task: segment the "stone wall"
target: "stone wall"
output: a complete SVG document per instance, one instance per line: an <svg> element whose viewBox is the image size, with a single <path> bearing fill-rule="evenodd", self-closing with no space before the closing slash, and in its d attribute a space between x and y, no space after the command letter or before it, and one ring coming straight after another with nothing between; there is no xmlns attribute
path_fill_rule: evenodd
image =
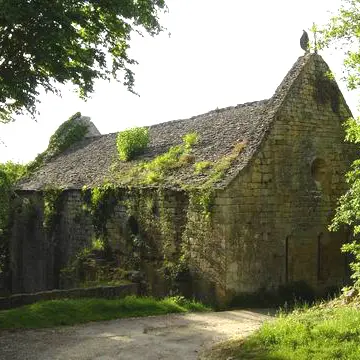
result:
<svg viewBox="0 0 360 360"><path fill-rule="evenodd" d="M183 192L168 190L150 189L136 189L125 191L124 195L115 208L114 214L108 222L107 227L109 241L117 259L118 264L124 268L141 270L145 275L148 285L149 293L158 296L168 295L171 285L165 280L166 274L165 266L170 263L178 263L182 238L186 219L187 197Z"/></svg>
<svg viewBox="0 0 360 360"><path fill-rule="evenodd" d="M26 293L64 287L65 283L60 283L60 276L61 270L67 267L84 248L90 247L96 235L91 216L83 209L84 201L79 190L69 190L62 193L62 200L55 226L50 232L43 227L44 217L44 207L43 192L21 192L17 201L11 243L11 251L12 293ZM172 262L177 263L179 256L182 237L186 219L187 198L183 193L168 190L161 192L155 189L144 189L137 191L124 191L122 196L118 198L112 214L105 220L108 240L113 251L115 265L121 268L129 270L137 269L144 272L151 294L161 296L168 294L171 286L165 279L164 264Z"/></svg>
<svg viewBox="0 0 360 360"><path fill-rule="evenodd" d="M44 230L44 201L42 192L19 192L14 205L15 212L10 243L10 250L12 286L11 293L22 293L35 292L49 289L60 288L60 270L65 267L70 259L74 257L76 253L91 243L93 231L90 218L81 212L82 202L80 192L76 191L66 191L62 193L63 200L56 226L50 231Z"/></svg>
<svg viewBox="0 0 360 360"><path fill-rule="evenodd" d="M226 245L227 235L220 219L222 208L212 207L209 214L203 213L204 209L190 205L187 209L187 221L183 236L183 241L187 243L187 251L190 257L189 261L191 270L192 291L192 295L204 302L216 304L222 306L226 297ZM216 194L212 195L216 198Z"/></svg>
<svg viewBox="0 0 360 360"><path fill-rule="evenodd" d="M338 93L339 107L334 112L330 98L322 104L316 97L316 71L327 72L325 63L312 60L308 63L300 76L293 85L292 90L282 105L275 121L260 149L249 165L216 200L217 211L222 214L218 221L226 239L226 288L228 293L238 294L255 292L261 289L274 291L279 285L301 280L306 282L319 292L332 285L340 285L347 281L347 274L344 257L340 251L341 244L348 239L345 233L329 233L328 226L334 213L338 197L346 190L344 175L355 152L355 146L343 143L345 135L341 123L351 115L340 93Z"/></svg>
<svg viewBox="0 0 360 360"><path fill-rule="evenodd" d="M0 297L0 310L3 310L28 305L40 301L55 300L73 298L107 298L105 299L122 298L131 295L141 295L140 284L134 283L133 284L129 284L117 286L108 286L88 288L82 288L63 290L56 290L33 293L28 293L12 295L7 297Z"/></svg>

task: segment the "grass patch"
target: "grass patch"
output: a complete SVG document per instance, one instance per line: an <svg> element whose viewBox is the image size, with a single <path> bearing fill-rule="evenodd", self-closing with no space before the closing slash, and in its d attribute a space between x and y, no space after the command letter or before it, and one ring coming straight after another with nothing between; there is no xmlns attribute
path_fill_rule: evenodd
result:
<svg viewBox="0 0 360 360"><path fill-rule="evenodd" d="M343 359L360 359L360 310L355 307L337 307L339 308L318 307L296 310L288 315L280 314L278 319L272 322L266 323L255 333L247 339L233 340L217 345L206 359L214 359L243 359L300 360L310 359L314 360Z"/></svg>
<svg viewBox="0 0 360 360"><path fill-rule="evenodd" d="M9 310L0 311L0 329L38 328L51 327L63 325L71 325L93 321L109 320L130 317L141 317L153 315L161 315L171 313L183 313L193 311L209 311L210 309L203 304L180 297L171 297L159 300L151 297L143 297L129 296L125 298L113 300L92 298L86 299L68 299L44 301L21 307Z"/></svg>

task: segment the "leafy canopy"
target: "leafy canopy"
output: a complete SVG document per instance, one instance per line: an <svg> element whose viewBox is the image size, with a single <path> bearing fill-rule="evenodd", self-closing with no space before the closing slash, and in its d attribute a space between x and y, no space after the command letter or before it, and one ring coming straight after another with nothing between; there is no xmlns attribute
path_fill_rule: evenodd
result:
<svg viewBox="0 0 360 360"><path fill-rule="evenodd" d="M353 258L353 261L350 265L355 286L360 286L360 206L360 159L354 161L349 172L346 175L346 180L349 186L348 191L340 198L338 207L330 228L330 230L336 231L345 226L347 229L352 229L353 237L352 241L343 245L342 250L351 254ZM353 119L349 119L347 122L347 130L346 140L358 144L360 141L360 125Z"/></svg>
<svg viewBox="0 0 360 360"><path fill-rule="evenodd" d="M337 14L331 18L329 22L321 32L322 36L321 45L329 46L334 44L344 50L345 58L344 62L345 74L345 79L349 88L354 90L359 88L360 84L360 49L358 45L360 38L360 0L343 0L340 8ZM356 286L360 286L360 159L354 161L350 170L345 177L349 187L348 191L340 198L338 207L334 218L330 227L331 230L338 230L341 226L353 231L352 241L343 246L342 251L352 254L353 261L351 265L352 272L352 277ZM346 123L346 140L356 144L360 143L360 124L359 119L349 119Z"/></svg>
<svg viewBox="0 0 360 360"><path fill-rule="evenodd" d="M26 170L24 165L15 163L9 161L5 163L0 163L0 275L2 272L6 272L9 266L9 240L11 205L11 199L13 195L13 186L21 177L25 175Z"/></svg>
<svg viewBox="0 0 360 360"><path fill-rule="evenodd" d="M349 89L353 90L358 88L360 84L360 48L358 45L360 38L360 0L342 0L340 9L339 9L337 14L331 18L329 22L323 29L318 29L321 35L320 44L321 47L334 45L338 48L343 49L345 55L344 64L345 75L343 80L346 80Z"/></svg>
<svg viewBox="0 0 360 360"><path fill-rule="evenodd" d="M58 93L56 85L70 82L74 84L83 99L93 92L95 79L119 79L119 73L127 89L133 92L134 74L130 67L137 62L128 56L131 31L145 31L153 36L163 30L157 18L160 10L165 9L165 0L0 0L0 121L5 122L12 119L12 115L27 112L33 116L36 114L36 105L40 85L47 91Z"/></svg>

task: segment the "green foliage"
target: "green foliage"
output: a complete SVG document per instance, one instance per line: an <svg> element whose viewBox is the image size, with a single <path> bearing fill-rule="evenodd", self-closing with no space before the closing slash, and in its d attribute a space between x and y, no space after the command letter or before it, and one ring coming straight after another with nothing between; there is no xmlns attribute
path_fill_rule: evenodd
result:
<svg viewBox="0 0 360 360"><path fill-rule="evenodd" d="M101 238L105 243L105 247L108 248L107 237L107 222L111 217L114 213L115 206L117 205L119 197L121 198L121 190L114 185L110 183L105 183L101 186L90 189L83 187L82 192L83 199L85 203L85 210L91 214L93 223L96 237Z"/></svg>
<svg viewBox="0 0 360 360"><path fill-rule="evenodd" d="M182 139L183 143L182 144L170 147L170 148L167 152L156 157L152 160L142 165L142 167L145 171L145 183L150 184L156 182L161 182L165 175L175 169L191 163L193 159L191 155L192 148L198 141L198 135L194 132L184 135Z"/></svg>
<svg viewBox="0 0 360 360"><path fill-rule="evenodd" d="M172 170L182 166L183 163L179 161L181 156L184 152L184 146L178 145L179 146L174 146L170 148L167 152L156 157L152 160L142 165L145 172L144 171L145 182L151 183L155 180L160 183L164 176Z"/></svg>
<svg viewBox="0 0 360 360"><path fill-rule="evenodd" d="M44 0L33 1L21 0L2 0L1 5L0 24L0 44L2 60L0 71L0 85L2 90L0 96L0 121L9 121L14 113L28 112L32 116L36 116L36 104L40 86L47 92L59 93L58 84L72 83L78 90L80 96L85 99L93 91L95 79L120 79L129 91L133 92L134 78L132 67L137 62L128 55L131 33L145 31L153 36L162 31L157 14L165 8L164 0L151 0L139 1L135 0L121 1L75 0L52 1Z"/></svg>
<svg viewBox="0 0 360 360"><path fill-rule="evenodd" d="M138 185L160 185L166 181L187 191L191 186L184 184L176 177L176 169L183 168L194 163L194 174L199 175L206 172L207 176L202 178L197 184L198 187L213 187L215 183L223 179L229 169L239 156L246 146L246 142L242 141L234 144L233 148L230 153L226 155L214 162L202 161L195 163L195 157L193 153L193 146L198 143L199 139L198 135L193 132L187 134L182 138L183 142L181 144L170 147L168 151L155 157L149 161L145 161L132 164L127 168L122 168L119 172L115 163L111 170L115 181L121 184Z"/></svg>
<svg viewBox="0 0 360 360"><path fill-rule="evenodd" d="M201 161L194 164L194 173L198 175L198 174L202 174L209 170L213 165L213 163L209 161Z"/></svg>
<svg viewBox="0 0 360 360"><path fill-rule="evenodd" d="M123 169L118 173L115 164L112 170L114 176L117 181L123 184L125 183L142 185L159 184L163 182L165 176L171 173L173 170L187 165L193 163L194 159L193 155L191 153L193 145L198 141L198 137L196 133L189 133L183 137L183 143L179 145L173 146L166 152L157 156L152 160L139 163L131 164L131 167L124 171ZM134 148L134 145L122 144L126 151L119 149L119 136L125 132L121 132L118 136L118 150L122 155L123 159L127 158L130 149ZM135 141L131 139L128 143L137 145L141 142L137 140Z"/></svg>
<svg viewBox="0 0 360 360"><path fill-rule="evenodd" d="M128 216L134 218L139 224L139 232L133 240L132 247L134 250L134 265L139 267L142 260L149 256L153 256L159 252L163 256L165 261L173 261L175 226L173 215L168 209L166 205L165 192L163 189L159 188L155 190L137 189L128 190L128 195L127 199L124 203Z"/></svg>
<svg viewBox="0 0 360 360"><path fill-rule="evenodd" d="M5 272L9 265L9 235L11 222L12 204L11 198L14 194L13 189L14 184L24 176L25 172L25 166L9 161L0 165L0 273Z"/></svg>
<svg viewBox="0 0 360 360"><path fill-rule="evenodd" d="M216 162L214 164L211 170L209 177L203 185L203 187L212 187L217 182L223 179L226 173L239 156L241 152L245 149L246 145L246 141L241 141L241 142L234 144L232 151L227 155L221 158Z"/></svg>
<svg viewBox="0 0 360 360"><path fill-rule="evenodd" d="M52 136L50 137L49 144L46 150L42 153L38 154L34 161L33 161L28 164L26 169L29 174L39 168L45 161L59 154L65 150L78 141L84 138L88 128L84 123L77 121L81 116L81 112L77 112L66 121L62 123Z"/></svg>
<svg viewBox="0 0 360 360"><path fill-rule="evenodd" d="M215 347L206 359L223 360L230 358L235 359L281 359L297 360L354 359L360 359L360 349L358 342L360 335L360 309L347 307L329 308L322 308L316 307L307 309L306 307L298 309L289 315L281 313L275 321L267 322L257 332L246 339L229 341Z"/></svg>
<svg viewBox="0 0 360 360"><path fill-rule="evenodd" d="M207 169L208 175L202 183L195 187L177 183L180 187L189 197L189 203L186 216L183 242L176 239L176 221L174 211L170 210L166 197L169 193L163 189L162 184L165 177L176 173L176 169L193 163L193 147L198 141L197 133L189 133L184 136L181 144L172 147L166 152L147 162L135 163L130 164L130 170L125 176L129 177L130 184L138 186L121 190L116 183L107 182L100 186L90 189L83 188L83 197L86 209L91 214L96 236L106 242L109 235L107 231L107 223L112 216L117 205L125 207L129 218L135 219L139 230L136 234L129 234L128 245L133 254L127 258L125 268L140 269L147 260L161 255L163 259L161 267L171 289L176 292L176 281L189 275L189 264L192 238L196 238L200 245L205 247L212 228L211 217L215 191L214 184L225 176L226 172L246 146L245 142L236 143L231 151L225 156L216 162L200 162L194 165L195 170L200 171ZM139 185L156 184L156 188L143 188ZM119 174L121 183L123 183L124 172Z"/></svg>
<svg viewBox="0 0 360 360"><path fill-rule="evenodd" d="M78 141L83 139L88 129L86 125L76 120L80 119L82 113L78 112L73 115L66 121L60 125L58 129L55 132L50 138L49 143L47 150L47 156L52 157L62 152Z"/></svg>
<svg viewBox="0 0 360 360"><path fill-rule="evenodd" d="M125 161L132 160L135 156L143 153L147 147L149 143L149 133L148 128L144 127L135 127L118 133L116 143L119 156L120 160Z"/></svg>
<svg viewBox="0 0 360 360"><path fill-rule="evenodd" d="M170 297L162 299L155 299L151 297L141 297L129 296L125 298L112 300L104 299L71 299L43 301L11 310L0 311L0 329L39 328L79 324L94 321L100 321L131 317L142 317L154 315L162 315L170 313L184 313L192 311L202 312L212 310L198 302L187 300L181 297Z"/></svg>
<svg viewBox="0 0 360 360"><path fill-rule="evenodd" d="M349 186L348 190L339 200L339 205L329 230L335 231L345 227L352 230L353 234L352 241L346 244L342 248L342 250L353 255L353 261L350 266L353 272L352 277L357 287L360 287L360 231L360 159L354 161L349 172L346 175L346 180ZM349 119L346 124L346 139L354 143L360 142L360 125L353 119Z"/></svg>
<svg viewBox="0 0 360 360"><path fill-rule="evenodd" d="M360 85L360 49L358 45L360 37L360 0L343 0L337 14L331 18L329 22L322 30L321 46L329 46L333 44L342 49L345 55L344 65L345 71L345 79L350 89L358 89ZM334 231L340 228L344 228L352 231L353 236L351 241L343 246L342 250L353 255L353 260L351 267L353 272L352 277L357 287L360 287L360 241L359 237L360 229L360 160L354 161L350 170L346 176L346 180L349 186L349 190L340 198L336 214L329 229ZM350 119L346 122L346 140L356 144L360 142L360 129L358 120Z"/></svg>
<svg viewBox="0 0 360 360"><path fill-rule="evenodd" d="M55 231L60 217L60 213L62 209L62 205L63 197L62 198L63 190L60 188L53 188L49 187L43 190L44 208L44 214L43 227L49 234L53 234Z"/></svg>
<svg viewBox="0 0 360 360"><path fill-rule="evenodd" d="M25 173L25 169L24 165L15 163L9 161L5 163L0 163L0 235L4 232L8 224L9 217L10 211L10 199L13 190L13 186L17 181L23 177Z"/></svg>
<svg viewBox="0 0 360 360"><path fill-rule="evenodd" d="M112 286L129 283L128 278L128 271L116 265L113 258L108 256L108 249L109 245L105 237L98 238L94 237L90 245L80 249L72 259L68 262L67 266L63 267L60 272L61 286L63 288L106 286ZM100 257L101 261L96 260Z"/></svg>
<svg viewBox="0 0 360 360"><path fill-rule="evenodd" d="M9 161L5 163L0 163L0 172L2 172L6 174L7 178L11 184L13 184L19 180L25 175L26 171L26 169L24 165L10 161Z"/></svg>
<svg viewBox="0 0 360 360"><path fill-rule="evenodd" d="M103 251L105 248L104 240L103 239L95 238L94 240L93 238L92 245L92 249L99 251Z"/></svg>
<svg viewBox="0 0 360 360"><path fill-rule="evenodd" d="M192 132L192 133L185 134L182 139L185 147L185 149L190 151L193 146L196 145L199 139L197 134L196 132Z"/></svg>
<svg viewBox="0 0 360 360"><path fill-rule="evenodd" d="M355 89L359 87L360 83L360 75L359 71L360 59L360 50L357 45L360 38L360 24L359 20L360 12L360 0L342 0L340 9L339 9L337 14L331 18L327 25L320 31L322 37L319 42L321 47L328 46L335 44L337 48L343 49L345 56L344 64L345 70L345 78L350 89Z"/></svg>

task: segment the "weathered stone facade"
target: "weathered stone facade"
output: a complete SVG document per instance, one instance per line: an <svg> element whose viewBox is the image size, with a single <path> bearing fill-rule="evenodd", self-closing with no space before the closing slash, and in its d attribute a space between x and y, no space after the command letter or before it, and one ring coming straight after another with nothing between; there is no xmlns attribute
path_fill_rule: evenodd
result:
<svg viewBox="0 0 360 360"><path fill-rule="evenodd" d="M82 249L90 244L93 232L91 220L85 216L80 216L82 203L80 193L76 191L65 191L62 195L62 204L58 223L51 233L44 229L44 204L42 192L19 192L20 197L15 205L16 212L12 229L12 240L10 244L10 251L12 278L12 293L33 292L52 289L60 287L60 270Z"/></svg>
<svg viewBox="0 0 360 360"><path fill-rule="evenodd" d="M228 180L213 186L214 197L210 213L206 215L191 205L191 192L164 186L138 190L123 188L123 195L117 198L114 210L106 225L109 241L120 263L130 267L135 255L141 257L140 267L146 274L151 293L164 295L169 289L164 278L164 261L178 261L185 247L192 279L185 291L204 299L225 302L237 295L254 293L260 290L276 291L279 286L302 280L320 294L327 288L344 284L348 278L347 264L339 249L347 239L347 233L329 233L328 228L339 197L346 189L344 175L355 154L355 147L344 142L343 123L351 114L336 84L327 78L328 67L318 55L310 54L298 60L272 98L253 109L250 104L244 115L251 117L253 113L262 117L253 130L243 132L239 126L239 138L250 144L228 173ZM41 192L25 193L24 184L21 194L32 197L37 212L31 227L19 212L15 218L11 247L13 292L27 292L59 287L59 272L80 249L91 242L94 232L91 218L81 211L83 202L79 188L65 191L61 213L56 230L50 237L42 228L43 212ZM145 248L135 248L134 238L138 244L145 244ZM45 169L37 178L44 178ZM204 142L203 147L209 149L210 145ZM29 189L35 186L33 180ZM60 164L61 158L54 161Z"/></svg>
<svg viewBox="0 0 360 360"><path fill-rule="evenodd" d="M307 63L278 112L277 117L264 142L245 170L223 191L217 197L216 204L222 214L218 224L226 234L226 289L236 292L254 292L260 288L275 289L280 285L289 282L303 280L320 292L329 286L342 284L346 281L347 273L344 256L339 251L342 243L346 241L346 234L330 233L328 229L338 198L346 189L344 174L348 169L350 154L354 155L354 146L345 143L342 122L350 116L349 111L341 95L337 93L339 104L338 112L332 109L330 101L320 105L316 98L315 77L315 68L319 66L324 73L328 70L323 62L316 57Z"/></svg>

